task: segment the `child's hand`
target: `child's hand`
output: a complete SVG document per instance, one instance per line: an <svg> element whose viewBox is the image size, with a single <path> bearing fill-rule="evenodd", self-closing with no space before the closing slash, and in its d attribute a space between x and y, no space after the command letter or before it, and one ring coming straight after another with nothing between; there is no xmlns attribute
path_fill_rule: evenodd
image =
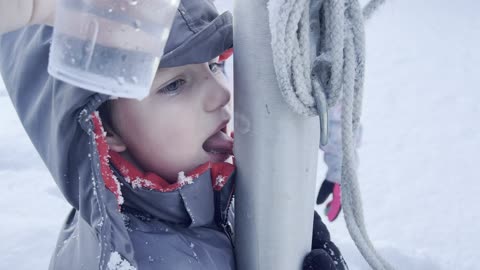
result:
<svg viewBox="0 0 480 270"><path fill-rule="evenodd" d="M331 193L332 195L332 201L328 202L326 206L325 213L331 223L336 219L341 211L341 186L338 184L325 179L322 184L317 198L317 204L323 204Z"/></svg>
<svg viewBox="0 0 480 270"><path fill-rule="evenodd" d="M303 264L303 270L344 270L348 268L339 250L334 243L330 240L330 236L328 231L317 212L315 212L314 215L313 238L312 239L312 250L305 258Z"/></svg>
<svg viewBox="0 0 480 270"><path fill-rule="evenodd" d="M345 269L343 266L337 267L334 262L332 258L329 255L324 249L314 249L308 254L304 260L303 266L302 269L305 270L336 270Z"/></svg>
<svg viewBox="0 0 480 270"><path fill-rule="evenodd" d="M39 24L44 24L53 25L55 6L55 0L0 0L0 34L16 30L28 25Z"/></svg>
<svg viewBox="0 0 480 270"><path fill-rule="evenodd" d="M52 26L53 27L56 2L55 0L29 0L34 2L34 9L32 13L32 16L30 21L29 24L46 24Z"/></svg>

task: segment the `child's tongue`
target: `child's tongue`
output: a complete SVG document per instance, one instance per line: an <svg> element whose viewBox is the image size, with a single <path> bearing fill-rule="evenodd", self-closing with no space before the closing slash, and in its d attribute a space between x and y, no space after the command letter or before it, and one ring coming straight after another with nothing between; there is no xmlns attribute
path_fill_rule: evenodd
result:
<svg viewBox="0 0 480 270"><path fill-rule="evenodd" d="M226 134L222 131L220 131L215 134L206 140L204 144L203 145L204 150L207 152L213 153L217 153L233 155L233 139Z"/></svg>

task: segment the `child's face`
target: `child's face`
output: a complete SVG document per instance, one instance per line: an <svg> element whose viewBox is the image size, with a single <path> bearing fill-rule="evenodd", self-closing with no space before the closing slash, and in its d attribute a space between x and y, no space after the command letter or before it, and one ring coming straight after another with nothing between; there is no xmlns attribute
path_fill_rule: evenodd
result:
<svg viewBox="0 0 480 270"><path fill-rule="evenodd" d="M154 80L153 86L148 97L141 101L130 99L118 99L112 101L111 112L113 131L107 138L107 142L113 151L121 152L123 156L132 162L142 170L156 173L171 182L175 182L180 171L188 172L209 161L214 162L223 162L231 155L233 140L225 134L227 125L231 117L230 101L231 95L224 74L216 64L215 60L208 63L187 65L178 67L159 69Z"/></svg>

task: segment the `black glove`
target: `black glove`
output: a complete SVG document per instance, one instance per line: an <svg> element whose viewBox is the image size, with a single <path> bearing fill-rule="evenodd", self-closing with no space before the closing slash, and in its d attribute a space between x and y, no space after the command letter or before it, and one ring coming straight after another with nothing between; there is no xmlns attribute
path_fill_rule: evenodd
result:
<svg viewBox="0 0 480 270"><path fill-rule="evenodd" d="M337 270L336 266L333 260L325 250L321 249L316 249L314 250L313 250L308 254L304 260L303 266L303 270Z"/></svg>
<svg viewBox="0 0 480 270"><path fill-rule="evenodd" d="M303 265L303 270L347 270L348 267L344 259L339 250L336 246L330 239L330 235L327 229L316 211L314 214L314 221L312 243L312 251L305 257Z"/></svg>

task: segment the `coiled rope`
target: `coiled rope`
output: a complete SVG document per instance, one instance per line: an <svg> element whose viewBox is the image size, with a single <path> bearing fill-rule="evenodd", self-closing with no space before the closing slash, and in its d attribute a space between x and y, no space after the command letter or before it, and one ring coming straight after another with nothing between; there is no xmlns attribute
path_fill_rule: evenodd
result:
<svg viewBox="0 0 480 270"><path fill-rule="evenodd" d="M327 139L328 107L335 105L341 98L342 106L342 149L343 153L342 176L342 204L347 227L351 236L362 255L373 269L394 269L378 253L371 242L365 229L363 213L355 163L355 141L353 137L359 128L364 77L365 59L365 44L364 19L368 19L385 0L371 0L363 10L357 0L269 0L268 5L270 26L272 39L273 61L278 83L283 97L294 112L307 116L320 115L321 143L326 145Z"/></svg>

